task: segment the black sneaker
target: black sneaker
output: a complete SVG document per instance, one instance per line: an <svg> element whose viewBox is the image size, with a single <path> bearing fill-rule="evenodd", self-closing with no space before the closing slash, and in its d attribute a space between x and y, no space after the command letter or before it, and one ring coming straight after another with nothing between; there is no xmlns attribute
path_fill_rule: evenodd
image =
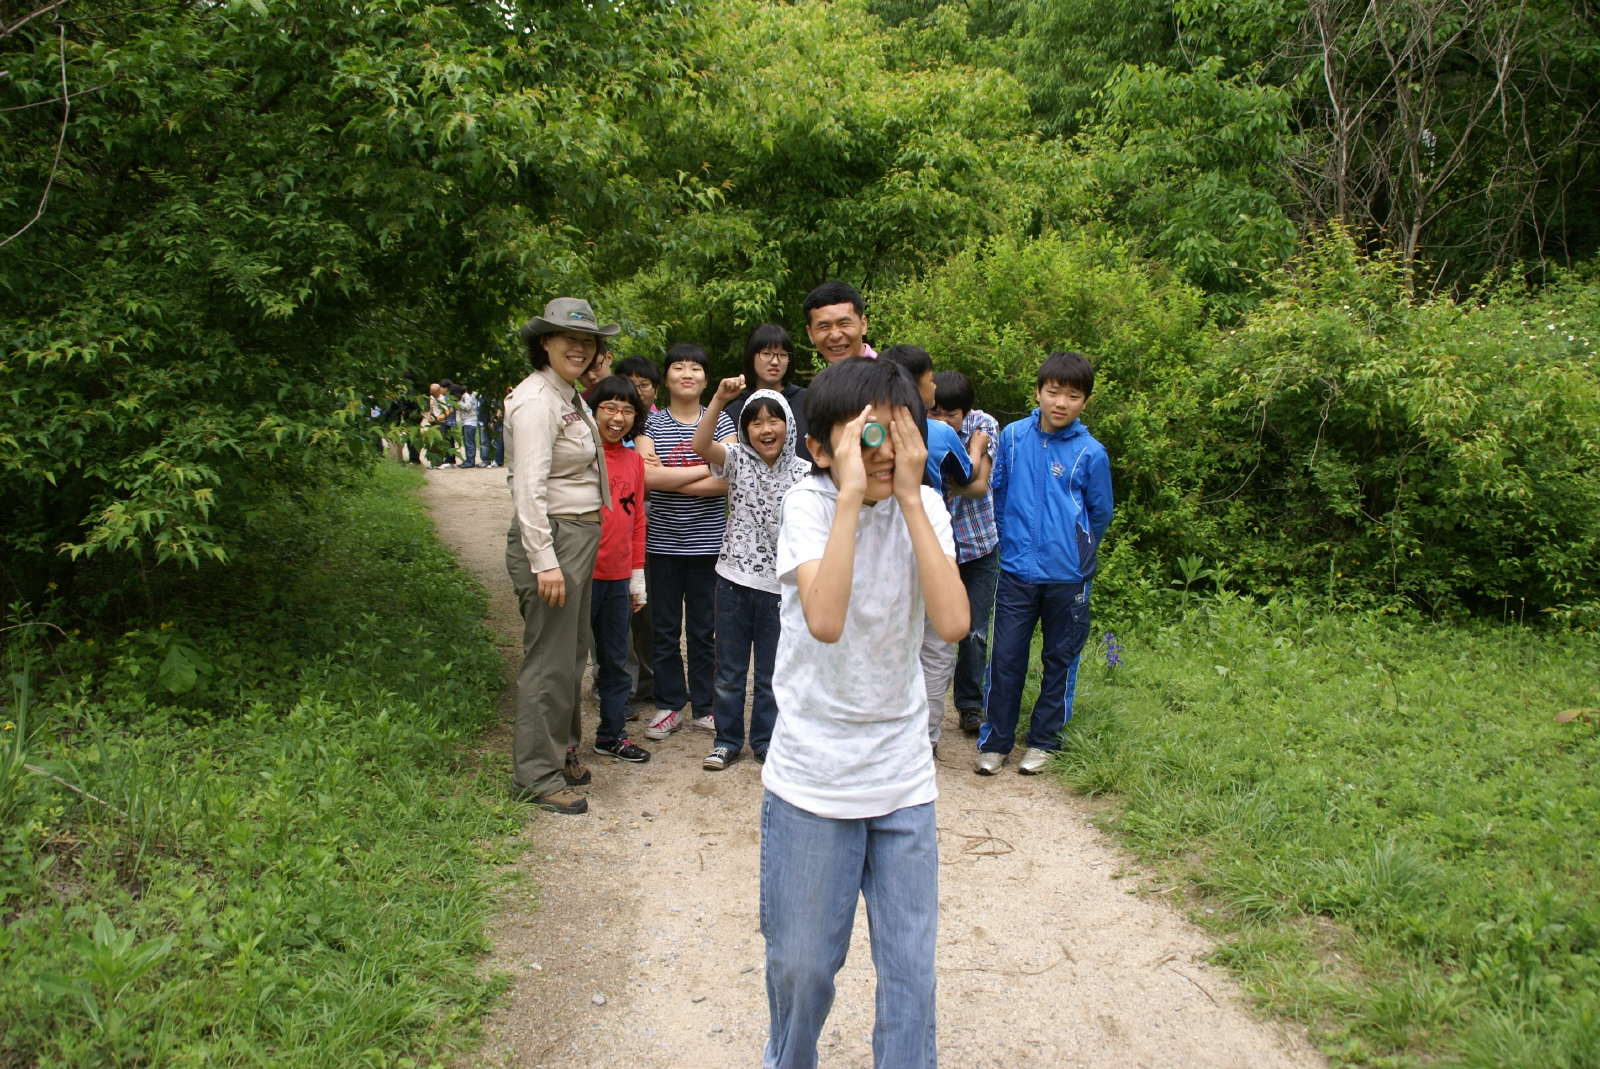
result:
<svg viewBox="0 0 1600 1069"><path fill-rule="evenodd" d="M758 765L764 765L767 758L767 752L763 750L764 751L754 751L753 756Z"/></svg>
<svg viewBox="0 0 1600 1069"><path fill-rule="evenodd" d="M729 747L717 746L711 750L702 763L702 768L706 770L721 771L735 760L733 751Z"/></svg>
<svg viewBox="0 0 1600 1069"><path fill-rule="evenodd" d="M982 710L968 709L959 711L960 725L962 731L968 734L976 734L984 723L985 715Z"/></svg>
<svg viewBox="0 0 1600 1069"><path fill-rule="evenodd" d="M617 740L606 742L597 739L594 744L594 752L630 762L640 763L648 761L651 757L651 753L631 743L632 742L625 736Z"/></svg>
<svg viewBox="0 0 1600 1069"><path fill-rule="evenodd" d="M590 771L579 762L574 748L569 748L566 752L566 761L563 772L564 780L569 787L589 785L591 781Z"/></svg>

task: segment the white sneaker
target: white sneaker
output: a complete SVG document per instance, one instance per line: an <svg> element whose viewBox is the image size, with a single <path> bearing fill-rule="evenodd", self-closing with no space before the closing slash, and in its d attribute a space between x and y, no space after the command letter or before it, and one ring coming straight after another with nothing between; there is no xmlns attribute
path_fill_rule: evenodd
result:
<svg viewBox="0 0 1600 1069"><path fill-rule="evenodd" d="M974 771L980 775L991 776L997 774L1006 762L1009 755L984 752L979 754L974 764Z"/></svg>
<svg viewBox="0 0 1600 1069"><path fill-rule="evenodd" d="M1044 771L1053 755L1051 751L1047 751L1036 747L1029 747L1019 764L1018 769L1019 774L1028 775L1037 774Z"/></svg>
<svg viewBox="0 0 1600 1069"><path fill-rule="evenodd" d="M716 730L713 715L708 715L701 717L691 717L689 723L691 728L709 733L715 735Z"/></svg>
<svg viewBox="0 0 1600 1069"><path fill-rule="evenodd" d="M664 740L682 727L682 721L678 710L658 710L655 717L646 728L643 733L645 737L654 740Z"/></svg>

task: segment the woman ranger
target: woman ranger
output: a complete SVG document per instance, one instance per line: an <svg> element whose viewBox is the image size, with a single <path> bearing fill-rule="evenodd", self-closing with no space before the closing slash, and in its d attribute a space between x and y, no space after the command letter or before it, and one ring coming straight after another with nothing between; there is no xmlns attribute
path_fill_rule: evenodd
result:
<svg viewBox="0 0 1600 1069"><path fill-rule="evenodd" d="M576 749L581 739L580 694L588 653L591 581L600 535L600 510L611 505L602 442L592 416L573 385L605 350L605 340L620 331L617 324L599 327L587 301L560 297L546 304L543 315L526 321L520 334L533 370L507 398L504 427L506 467L513 500L513 517L507 540L507 565L524 622L524 651L518 678L513 749L513 797L562 814L585 813L588 801L570 788L590 783L590 772L577 761Z"/></svg>

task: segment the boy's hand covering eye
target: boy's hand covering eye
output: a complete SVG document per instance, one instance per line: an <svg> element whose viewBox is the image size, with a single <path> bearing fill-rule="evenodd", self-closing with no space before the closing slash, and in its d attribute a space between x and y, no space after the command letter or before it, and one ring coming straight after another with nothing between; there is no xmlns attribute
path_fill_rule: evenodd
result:
<svg viewBox="0 0 1600 1069"><path fill-rule="evenodd" d="M862 429L868 421L871 406L865 406L857 417L846 424L834 453L831 466L836 487L841 494L849 492L864 497L867 481L861 446Z"/></svg>
<svg viewBox="0 0 1600 1069"><path fill-rule="evenodd" d="M920 501L920 489L928 454L926 446L908 408L901 405L893 410L893 418L890 424L890 432L895 448L895 462L893 480L893 492L897 498L909 497Z"/></svg>
<svg viewBox="0 0 1600 1069"><path fill-rule="evenodd" d="M743 375L723 379L720 383L716 394L717 398L725 402L733 400L743 391L746 382Z"/></svg>

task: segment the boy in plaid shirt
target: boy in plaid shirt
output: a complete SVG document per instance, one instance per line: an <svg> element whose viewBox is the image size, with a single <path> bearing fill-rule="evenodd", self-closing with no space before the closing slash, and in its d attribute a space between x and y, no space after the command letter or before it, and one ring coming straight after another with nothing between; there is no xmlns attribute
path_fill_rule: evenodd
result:
<svg viewBox="0 0 1600 1069"><path fill-rule="evenodd" d="M970 610L970 632L959 644L954 677L954 696L963 732L976 735L984 720L984 688L989 630L999 569L999 534L995 518L993 494L987 490L979 497L956 497L950 504L958 567L968 595ZM940 371L933 376L936 397L928 415L951 426L971 453L980 458L974 470L974 481L985 483L994 461L999 432L996 419L974 407L974 389L969 379L959 371Z"/></svg>

